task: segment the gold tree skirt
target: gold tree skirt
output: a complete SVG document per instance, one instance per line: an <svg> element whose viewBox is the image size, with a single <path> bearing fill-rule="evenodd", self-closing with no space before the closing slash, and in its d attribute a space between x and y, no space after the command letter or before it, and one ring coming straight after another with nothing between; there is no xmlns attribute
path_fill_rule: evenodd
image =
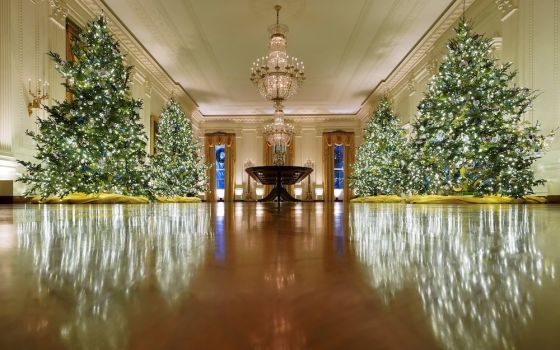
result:
<svg viewBox="0 0 560 350"><path fill-rule="evenodd" d="M529 195L521 198L515 198L504 196L489 196L477 197L470 195L440 196L442 195L416 195L408 197L403 197L394 195L372 196L356 198L352 200L352 202L359 203L401 203L424 204L542 204L546 203L546 198L542 197Z"/></svg>
<svg viewBox="0 0 560 350"><path fill-rule="evenodd" d="M71 193L64 197L52 196L44 198L39 197L41 196L36 196L31 199L31 203L42 204L145 204L149 203L149 199L147 197L139 196L131 196L109 193L90 194L80 193Z"/></svg>
<svg viewBox="0 0 560 350"><path fill-rule="evenodd" d="M94 194L76 193L71 193L64 197L52 196L44 198L37 196L31 198L30 202L37 204L146 204L150 203L149 198L142 196L131 196L109 193ZM175 197L156 197L157 202L164 203L200 203L201 199L197 197L186 197L179 196Z"/></svg>
<svg viewBox="0 0 560 350"><path fill-rule="evenodd" d="M171 197L158 197L160 196L156 197L157 201L161 203L200 203L201 199L197 197L185 197L181 196Z"/></svg>
<svg viewBox="0 0 560 350"><path fill-rule="evenodd" d="M375 196L361 197L353 199L352 202L365 203L404 203L405 201L405 197L403 197L395 195L377 195L379 196Z"/></svg>

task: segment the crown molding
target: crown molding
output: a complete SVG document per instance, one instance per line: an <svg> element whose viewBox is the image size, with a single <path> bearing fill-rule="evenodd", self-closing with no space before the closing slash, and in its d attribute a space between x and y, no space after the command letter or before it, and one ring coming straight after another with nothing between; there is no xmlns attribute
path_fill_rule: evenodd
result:
<svg viewBox="0 0 560 350"><path fill-rule="evenodd" d="M518 7L517 0L495 0L495 3L498 9L502 14L501 22L502 21L503 22L507 20L513 14L518 10Z"/></svg>
<svg viewBox="0 0 560 350"><path fill-rule="evenodd" d="M129 57L134 60L135 69L142 71L150 82L151 88L161 95L167 98L173 96L182 103L188 115L192 115L198 111L198 105L182 87L168 74L124 24L102 0L70 0L67 5L68 7L68 15L72 18L76 19L82 25L90 19L103 12L107 19L108 25L111 31ZM82 15L87 13L87 19Z"/></svg>
<svg viewBox="0 0 560 350"><path fill-rule="evenodd" d="M232 116L223 115L219 116L202 116L200 120L205 123L215 123L217 122L224 123L222 122L240 124L261 124L264 122L268 122L273 120L273 115L236 115ZM356 122L357 120L356 115L348 114L350 115L329 114L324 115L285 115L285 118L291 122L304 124L308 123L331 122Z"/></svg>
<svg viewBox="0 0 560 350"><path fill-rule="evenodd" d="M385 79L376 86L367 98L363 102L360 110L357 114L358 118L365 124L373 108L374 103L384 95L388 95L406 78L413 73L413 70L418 69L420 63L428 57L435 44L457 21L463 14L463 4L466 11L476 0L455 0L442 14L425 34ZM426 67L426 71L431 71L433 67Z"/></svg>
<svg viewBox="0 0 560 350"><path fill-rule="evenodd" d="M82 24L104 11L108 21L109 27L123 48L133 60L138 70L143 71L146 78L149 82L152 93L156 93L163 97L169 98L173 96L183 105L187 114L191 116L193 123L199 126L206 123L221 122L248 123L260 123L269 116L265 115L205 115L200 112L197 104L183 87L172 78L136 38L124 24L102 0L66 0L68 15ZM453 26L463 13L463 0L455 0L444 12L387 77L376 86L362 104L359 110L354 114L295 115L287 116L304 123L309 122L343 121L355 120L364 125L373 111L374 104L381 96L393 93L395 88L400 84L416 70L422 71L421 75L426 74L431 71L431 67L419 67L419 63L426 59L438 39ZM464 0L465 8L469 8L476 0ZM503 5L509 1L495 0L497 5ZM408 81L412 82L419 80L414 74ZM88 18L84 18L83 13L86 13ZM410 90L413 84L408 84Z"/></svg>

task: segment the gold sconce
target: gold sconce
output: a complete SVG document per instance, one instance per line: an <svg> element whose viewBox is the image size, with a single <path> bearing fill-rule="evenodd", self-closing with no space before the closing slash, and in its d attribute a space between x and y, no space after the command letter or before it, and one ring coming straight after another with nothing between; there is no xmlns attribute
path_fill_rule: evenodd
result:
<svg viewBox="0 0 560 350"><path fill-rule="evenodd" d="M42 107L42 102L49 98L48 92L49 86L49 82L43 81L39 79L36 83L33 92L32 88L31 79L28 79L28 92L32 99L28 104L28 113L30 117L33 113L33 109L38 109Z"/></svg>

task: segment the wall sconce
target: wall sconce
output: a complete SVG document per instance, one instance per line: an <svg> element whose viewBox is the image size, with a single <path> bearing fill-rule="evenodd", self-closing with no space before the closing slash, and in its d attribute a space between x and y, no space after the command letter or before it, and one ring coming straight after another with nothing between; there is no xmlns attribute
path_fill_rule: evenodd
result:
<svg viewBox="0 0 560 350"><path fill-rule="evenodd" d="M49 87L49 83L45 81L43 83L39 78L35 85L34 92L32 89L31 79L28 79L28 92L32 99L28 104L28 113L30 117L33 113L33 109L38 109L42 107L42 103L49 98L48 91Z"/></svg>

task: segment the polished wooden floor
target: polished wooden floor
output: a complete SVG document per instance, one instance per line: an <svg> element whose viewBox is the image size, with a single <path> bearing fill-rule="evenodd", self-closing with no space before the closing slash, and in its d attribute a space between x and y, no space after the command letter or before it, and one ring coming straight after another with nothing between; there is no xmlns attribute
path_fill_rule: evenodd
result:
<svg viewBox="0 0 560 350"><path fill-rule="evenodd" d="M560 206L449 206L442 205L285 203L278 211L274 204L247 203L211 204L0 206L0 349L560 349L560 282L557 276L560 265Z"/></svg>

